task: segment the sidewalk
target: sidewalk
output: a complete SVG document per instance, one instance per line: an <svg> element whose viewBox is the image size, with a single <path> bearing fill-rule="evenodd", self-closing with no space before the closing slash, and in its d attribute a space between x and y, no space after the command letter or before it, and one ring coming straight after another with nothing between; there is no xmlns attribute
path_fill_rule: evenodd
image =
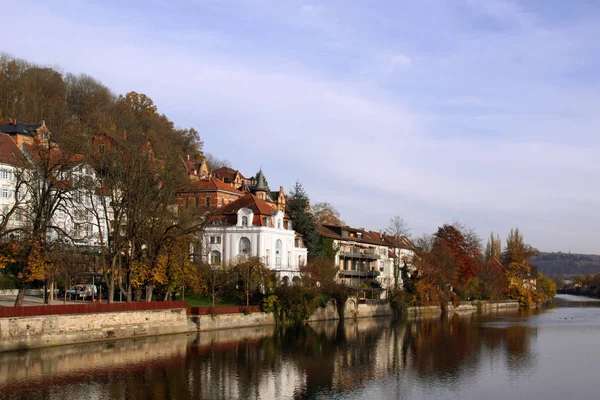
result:
<svg viewBox="0 0 600 400"><path fill-rule="evenodd" d="M36 296L29 296L25 295L23 302L23 306L30 306L43 305L43 298ZM17 296L15 295L8 295L6 296L0 296L0 307L13 307ZM91 303L91 301L85 301L79 300L77 301L67 301L66 304L84 303ZM62 300L53 300L51 304L56 305L65 304Z"/></svg>

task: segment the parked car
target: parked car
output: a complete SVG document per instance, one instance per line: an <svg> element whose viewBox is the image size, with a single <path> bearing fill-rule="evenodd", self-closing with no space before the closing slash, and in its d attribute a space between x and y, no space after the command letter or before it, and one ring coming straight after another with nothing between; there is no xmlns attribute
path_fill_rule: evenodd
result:
<svg viewBox="0 0 600 400"><path fill-rule="evenodd" d="M66 295L72 299L79 299L83 300L87 298L91 298L92 296L97 297L98 292L95 285L87 284L80 284L74 286L70 289L66 291Z"/></svg>

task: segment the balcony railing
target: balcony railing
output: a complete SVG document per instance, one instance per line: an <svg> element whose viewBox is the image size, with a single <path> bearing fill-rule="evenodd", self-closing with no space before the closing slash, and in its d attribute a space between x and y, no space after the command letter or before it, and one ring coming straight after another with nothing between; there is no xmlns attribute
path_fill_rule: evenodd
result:
<svg viewBox="0 0 600 400"><path fill-rule="evenodd" d="M381 273L375 270L341 270L339 273L341 277L353 277L370 278L374 278L379 276L380 274Z"/></svg>
<svg viewBox="0 0 600 400"><path fill-rule="evenodd" d="M377 254L376 254L374 250L360 250L357 249L353 250L342 250L339 252L340 256L347 257L357 258L372 259L379 259L381 255Z"/></svg>

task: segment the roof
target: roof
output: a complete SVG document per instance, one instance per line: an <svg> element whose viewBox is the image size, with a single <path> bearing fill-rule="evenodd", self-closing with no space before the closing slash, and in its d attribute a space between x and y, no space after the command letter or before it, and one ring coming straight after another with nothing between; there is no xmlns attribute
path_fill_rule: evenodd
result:
<svg viewBox="0 0 600 400"><path fill-rule="evenodd" d="M394 248L395 247L391 236L379 232L367 231L361 228L355 228L347 226L327 225L318 225L317 230L322 236L338 240L350 241ZM407 238L401 235L399 243L401 248L412 249L413 247L412 242ZM360 232L362 237L351 237L342 235L342 231L353 232Z"/></svg>
<svg viewBox="0 0 600 400"><path fill-rule="evenodd" d="M268 189L269 189L265 180L264 173L263 175L262 169L260 169L257 175L257 184L252 188L256 191L268 191Z"/></svg>
<svg viewBox="0 0 600 400"><path fill-rule="evenodd" d="M236 174L240 174L241 179L245 179L244 177L239 171L229 167L222 167L213 171L213 175L218 179L225 181L226 179L231 182L235 181Z"/></svg>
<svg viewBox="0 0 600 400"><path fill-rule="evenodd" d="M22 154L18 148L15 143L9 135L5 133L0 133L0 162L12 165L16 164L17 160Z"/></svg>
<svg viewBox="0 0 600 400"><path fill-rule="evenodd" d="M252 194L247 194L242 197L222 207L217 210L217 214L223 215L230 214L236 214L242 208L247 208L253 211L254 215L261 215L270 216L274 213L278 211L275 206L265 201L260 199Z"/></svg>
<svg viewBox="0 0 600 400"><path fill-rule="evenodd" d="M42 124L28 124L21 122L13 122L0 126L0 132L11 134L22 134L34 137L36 130L42 126Z"/></svg>
<svg viewBox="0 0 600 400"><path fill-rule="evenodd" d="M223 182L219 180L211 178L201 179L197 181L190 182L185 188L180 191L185 192L189 192L222 191L236 194L242 196L244 193L236 189L230 185Z"/></svg>

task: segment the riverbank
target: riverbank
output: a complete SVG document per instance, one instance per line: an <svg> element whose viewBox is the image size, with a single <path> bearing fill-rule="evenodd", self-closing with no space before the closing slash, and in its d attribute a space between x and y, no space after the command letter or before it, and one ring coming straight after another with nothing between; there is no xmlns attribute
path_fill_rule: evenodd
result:
<svg viewBox="0 0 600 400"><path fill-rule="evenodd" d="M274 326L276 322L272 313L255 312L249 313L238 312L226 314L196 315L188 313L189 309L179 306L174 308L154 310L115 311L79 313L56 315L23 316L0 318L0 351L6 351L60 345L182 333L192 333L265 326ZM389 303L379 302L361 303L357 305L355 299L349 299L346 303L343 314L345 319L373 318L394 316L394 312ZM518 308L518 302L510 301L497 303L479 302L463 303L456 307L448 305L448 313L484 312L505 309ZM307 321L311 323L322 321L339 320L339 314L334 302L329 302L326 307L317 309ZM438 305L429 307L408 307L408 318L418 318L423 315L434 316L441 314L441 309Z"/></svg>

